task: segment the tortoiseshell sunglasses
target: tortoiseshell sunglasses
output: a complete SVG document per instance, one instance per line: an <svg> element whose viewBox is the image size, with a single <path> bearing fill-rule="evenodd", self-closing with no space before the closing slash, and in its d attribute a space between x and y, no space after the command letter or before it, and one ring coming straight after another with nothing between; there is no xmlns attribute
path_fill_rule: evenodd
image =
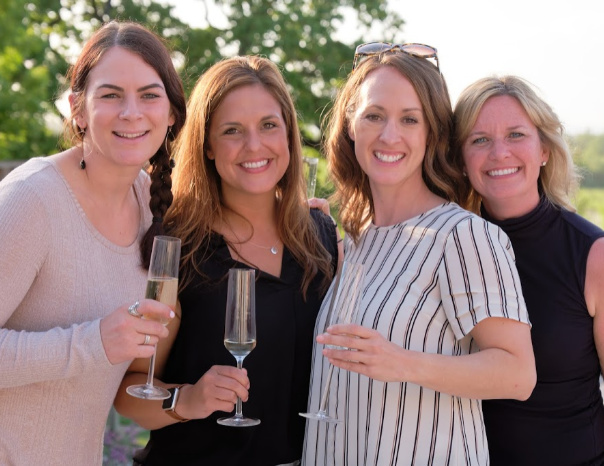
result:
<svg viewBox="0 0 604 466"><path fill-rule="evenodd" d="M436 67L440 74L440 70L438 60L437 49L431 46L418 43L394 44L383 42L369 42L357 46L355 52L353 66L353 71L367 57L380 54L386 52L399 50L402 52L415 57L427 59L430 58L434 58L436 63Z"/></svg>

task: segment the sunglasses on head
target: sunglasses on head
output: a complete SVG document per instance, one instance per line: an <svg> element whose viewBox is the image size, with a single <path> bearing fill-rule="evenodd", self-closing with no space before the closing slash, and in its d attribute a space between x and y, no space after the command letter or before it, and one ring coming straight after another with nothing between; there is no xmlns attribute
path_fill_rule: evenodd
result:
<svg viewBox="0 0 604 466"><path fill-rule="evenodd" d="M437 49L427 45L418 43L394 44L383 42L371 42L362 44L356 47L353 65L353 71L368 57L386 52L400 51L412 56L425 59L434 58L436 63L436 69L440 72L438 60Z"/></svg>

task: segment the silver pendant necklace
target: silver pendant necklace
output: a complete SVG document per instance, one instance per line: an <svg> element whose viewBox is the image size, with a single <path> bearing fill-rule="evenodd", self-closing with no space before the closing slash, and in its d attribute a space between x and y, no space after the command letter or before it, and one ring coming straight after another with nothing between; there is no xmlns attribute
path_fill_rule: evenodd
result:
<svg viewBox="0 0 604 466"><path fill-rule="evenodd" d="M277 255L279 251L277 247L278 242L274 245L269 247L259 245L251 241L247 241L251 244L256 247L263 249L269 250L271 254L276 255Z"/></svg>

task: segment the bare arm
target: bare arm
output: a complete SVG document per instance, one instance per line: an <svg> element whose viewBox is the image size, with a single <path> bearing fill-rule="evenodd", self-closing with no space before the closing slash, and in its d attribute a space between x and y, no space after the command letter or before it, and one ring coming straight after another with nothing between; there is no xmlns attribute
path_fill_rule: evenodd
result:
<svg viewBox="0 0 604 466"><path fill-rule="evenodd" d="M189 419L203 419L215 411L232 412L238 396L246 401L248 397L249 381L246 371L229 366L213 366L194 385L188 384L182 387L176 408L176 412L182 417ZM142 400L128 395L126 389L129 385L145 383L149 367L149 359L136 359L131 364L118 390L114 403L116 410L124 416L134 420L139 425L150 430L158 429L179 422L164 412L161 401ZM169 388L179 385L174 383L166 383L161 380L169 355L177 334L180 323L181 309L177 304L176 317L167 325L170 332L168 337L160 342L157 347L154 384L160 387Z"/></svg>
<svg viewBox="0 0 604 466"><path fill-rule="evenodd" d="M353 371L384 382L411 382L438 391L461 397L479 399L509 398L523 400L529 397L536 383L536 373L529 326L511 319L497 318L487 318L480 322L471 333L481 351L473 354L458 356L432 354L407 350L385 339L377 331L356 325L338 325L327 328L327 333L316 337L319 343L349 347L355 352L324 348L323 353L333 364L346 370Z"/></svg>
<svg viewBox="0 0 604 466"><path fill-rule="evenodd" d="M594 337L598 354L600 361L601 371L604 375L604 237L595 242L590 250L587 263L585 290L585 297L589 313L594 319Z"/></svg>

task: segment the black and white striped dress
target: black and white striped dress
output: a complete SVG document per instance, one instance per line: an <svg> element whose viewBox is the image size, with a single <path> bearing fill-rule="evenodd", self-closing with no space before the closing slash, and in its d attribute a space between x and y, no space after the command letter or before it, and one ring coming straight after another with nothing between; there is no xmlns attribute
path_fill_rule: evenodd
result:
<svg viewBox="0 0 604 466"><path fill-rule="evenodd" d="M502 230L453 203L445 203L417 217L393 226L383 227L369 226L356 246L347 238L345 245L345 260L365 263L366 275L361 306L357 323L375 329L395 343L410 350L449 355L463 355L478 351L469 333L478 322L490 316L505 317L528 323L528 317L509 239ZM409 383L386 383L336 368L331 384L328 412L346 421L340 425L307 420L303 464L343 466L354 465L488 465L489 459L480 401L452 396ZM316 412L329 365L321 353L322 346L314 348L309 409ZM323 302L314 333L324 331L327 311L333 289L333 284Z"/></svg>

